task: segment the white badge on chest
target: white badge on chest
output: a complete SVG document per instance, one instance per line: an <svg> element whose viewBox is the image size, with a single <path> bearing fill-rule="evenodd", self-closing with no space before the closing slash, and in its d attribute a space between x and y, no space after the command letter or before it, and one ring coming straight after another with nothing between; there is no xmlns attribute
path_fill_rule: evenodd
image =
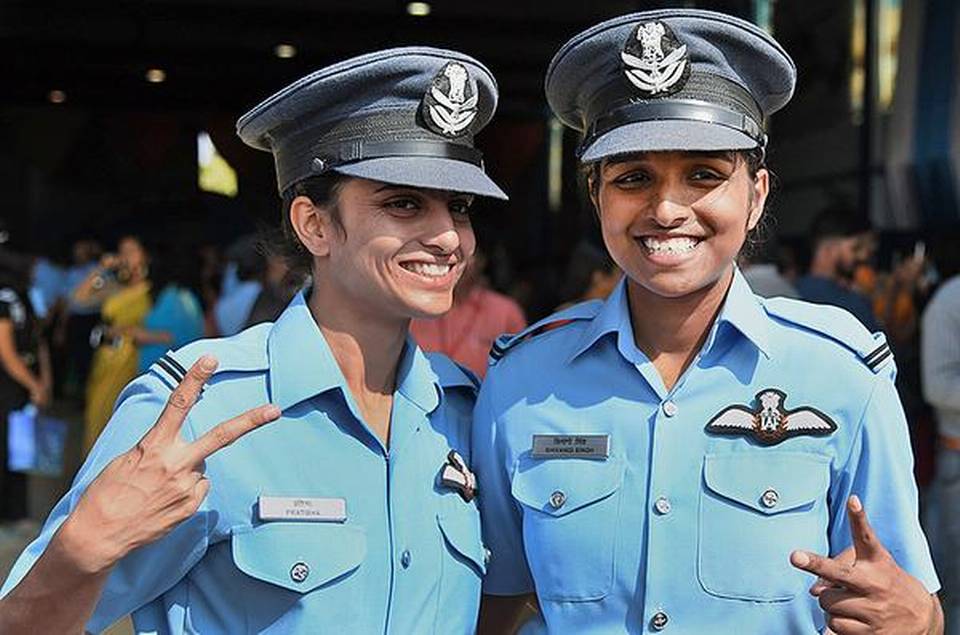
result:
<svg viewBox="0 0 960 635"><path fill-rule="evenodd" d="M319 498L259 496L258 501L259 517L260 521L279 520L292 520L322 522L334 522L341 523L346 520L346 501L342 498Z"/></svg>

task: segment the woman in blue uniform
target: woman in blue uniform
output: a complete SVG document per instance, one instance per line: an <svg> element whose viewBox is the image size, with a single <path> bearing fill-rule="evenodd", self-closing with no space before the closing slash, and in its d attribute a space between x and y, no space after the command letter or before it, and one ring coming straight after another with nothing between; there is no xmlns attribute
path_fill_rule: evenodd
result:
<svg viewBox="0 0 960 635"><path fill-rule="evenodd" d="M496 83L486 68L469 56L429 47L380 51L316 71L269 98L238 121L238 133L247 144L275 155L285 230L299 263L312 271L313 287L297 296L276 322L259 325L228 339L201 341L167 354L124 390L109 424L68 492L9 574L0 610L2 633L98 632L131 611L137 633L470 633L474 629L485 562L469 449L469 424L476 388L475 380L443 356L426 356L406 334L410 318L438 316L450 308L453 289L475 247L469 212L475 196L505 197L485 174L472 137L491 119L497 102Z"/></svg>
<svg viewBox="0 0 960 635"><path fill-rule="evenodd" d="M497 622L534 593L548 631L560 633L814 633L829 627L838 633L925 633L943 627L935 592L939 586L920 527L907 428L892 379L895 366L881 334L871 334L844 310L784 299L763 300L753 294L734 264L737 254L762 218L770 178L765 165L765 119L786 104L794 89L795 67L784 49L761 29L731 16L695 10L665 10L628 15L602 23L574 37L556 54L546 75L547 98L556 116L585 135L579 151L608 251L626 276L607 301L577 305L498 343L475 410L473 451L487 544L491 551L481 625L498 633Z"/></svg>

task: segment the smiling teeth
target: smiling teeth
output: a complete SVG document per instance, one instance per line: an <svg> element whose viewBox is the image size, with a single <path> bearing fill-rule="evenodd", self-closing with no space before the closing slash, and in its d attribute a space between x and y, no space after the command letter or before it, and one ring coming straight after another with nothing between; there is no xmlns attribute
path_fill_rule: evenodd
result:
<svg viewBox="0 0 960 635"><path fill-rule="evenodd" d="M650 252L657 253L682 254L691 252L698 246L700 241L696 239L688 237L680 237L661 240L653 237L645 237L641 239L643 244Z"/></svg>
<svg viewBox="0 0 960 635"><path fill-rule="evenodd" d="M409 270L420 275L431 277L441 277L447 275L450 271L452 267L448 264L418 263L405 263L404 267Z"/></svg>

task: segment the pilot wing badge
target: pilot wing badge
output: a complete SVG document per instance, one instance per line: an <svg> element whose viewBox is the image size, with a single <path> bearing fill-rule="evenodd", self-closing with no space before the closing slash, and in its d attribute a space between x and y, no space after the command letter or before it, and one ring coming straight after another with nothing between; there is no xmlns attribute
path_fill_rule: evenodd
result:
<svg viewBox="0 0 960 635"><path fill-rule="evenodd" d="M646 98L667 96L682 88L690 74L690 69L686 46L679 41L669 26L660 22L639 23L628 38L621 55L626 77Z"/></svg>
<svg viewBox="0 0 960 635"><path fill-rule="evenodd" d="M784 407L787 395L779 389L769 388L759 392L756 396L757 407L753 409L740 405L731 405L719 412L706 426L707 431L715 434L748 437L763 445L772 446L794 436L822 436L832 434L837 428L837 424L823 412L809 407L802 407L787 411Z"/></svg>
<svg viewBox="0 0 960 635"><path fill-rule="evenodd" d="M458 137L469 133L471 124L477 115L478 97L476 83L463 65L455 62L448 62L436 75L423 99L422 106L422 116L430 129L444 137Z"/></svg>
<svg viewBox="0 0 960 635"><path fill-rule="evenodd" d="M442 485L456 490L465 502L469 502L477 495L477 483L475 475L471 472L461 455L454 450L450 450L447 457L447 462L443 464L440 474L440 481Z"/></svg>

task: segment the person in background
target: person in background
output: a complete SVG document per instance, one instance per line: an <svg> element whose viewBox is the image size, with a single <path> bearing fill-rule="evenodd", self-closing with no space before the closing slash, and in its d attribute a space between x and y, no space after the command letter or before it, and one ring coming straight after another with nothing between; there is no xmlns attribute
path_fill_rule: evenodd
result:
<svg viewBox="0 0 960 635"><path fill-rule="evenodd" d="M586 240L581 240L575 247L565 271L562 296L567 300L556 308L562 310L576 303L592 300L605 300L621 278L622 273L603 247L599 247Z"/></svg>
<svg viewBox="0 0 960 635"><path fill-rule="evenodd" d="M265 270L263 274L261 289L250 309L244 328L265 322L272 322L276 320L289 303L299 289L303 286L305 277L292 271L283 255L272 250L267 246L276 242L275 237L266 245L260 247L263 251L265 263Z"/></svg>
<svg viewBox="0 0 960 635"><path fill-rule="evenodd" d="M526 320L521 307L511 298L490 289L484 274L486 259L482 252L477 249L455 290L453 307L440 317L432 319L414 319L411 323L411 334L424 351L444 353L482 378L486 373L488 353L494 341L503 333L516 333L526 327Z"/></svg>
<svg viewBox="0 0 960 635"><path fill-rule="evenodd" d="M95 347L91 370L86 386L83 451L89 451L112 413L115 402L123 387L136 376L138 368L138 351L133 339L124 333L128 328L141 325L151 307L150 286L148 276L149 258L140 240L132 236L126 236L119 241L117 254L108 254L102 257L100 263L75 290L73 296L75 301L82 304L102 302L101 317L103 324L92 331L90 344Z"/></svg>
<svg viewBox="0 0 960 635"><path fill-rule="evenodd" d="M0 521L18 525L28 518L27 493L27 478L25 474L12 472L8 470L8 418L11 413L32 402L37 408L45 408L51 404L52 374L48 348L41 338L38 320L27 296L31 267L30 259L6 251L0 262Z"/></svg>
<svg viewBox="0 0 960 635"><path fill-rule="evenodd" d="M139 373L145 373L168 349L176 349L202 337L204 333L204 316L202 306L197 294L199 283L199 272L192 257L192 251L180 246L156 250L151 260L150 281L151 308L142 325L132 325L120 330L122 336L132 338L135 345L139 347Z"/></svg>
<svg viewBox="0 0 960 635"><path fill-rule="evenodd" d="M65 394L79 396L86 384L93 355L93 351L89 342L91 332L100 321L100 305L95 296L90 296L90 301L84 302L77 301L75 292L97 267L103 251L100 243L92 239L82 239L75 242L72 249L73 264L65 271L65 319L60 322L54 334L55 339L61 343L66 361L66 371L61 381Z"/></svg>
<svg viewBox="0 0 960 635"><path fill-rule="evenodd" d="M779 251L779 247L775 241L769 240L764 243L756 245L747 244L738 256L738 263L745 278L753 292L762 297L780 297L799 298L799 294L795 287L783 273L775 259Z"/></svg>
<svg viewBox="0 0 960 635"><path fill-rule="evenodd" d="M814 221L812 231L811 260L808 273L797 280L795 286L802 299L809 302L838 306L851 312L872 333L881 329L875 316L869 299L852 288L852 277L867 253L861 247L869 232L849 211L842 209L827 209L820 213Z"/></svg>
<svg viewBox="0 0 960 635"><path fill-rule="evenodd" d="M921 382L924 398L934 408L939 441L935 464L936 470L933 487L936 510L936 547L937 565L943 584L943 599L948 633L960 633L960 538L960 272L943 282L922 313L920 362L921 368Z"/></svg>
<svg viewBox="0 0 960 635"><path fill-rule="evenodd" d="M252 309L263 288L263 277L266 270L266 258L257 238L251 235L240 239L229 248L227 254L228 262L223 281L222 294L214 309L216 324L220 335L226 337L240 332L249 319Z"/></svg>

